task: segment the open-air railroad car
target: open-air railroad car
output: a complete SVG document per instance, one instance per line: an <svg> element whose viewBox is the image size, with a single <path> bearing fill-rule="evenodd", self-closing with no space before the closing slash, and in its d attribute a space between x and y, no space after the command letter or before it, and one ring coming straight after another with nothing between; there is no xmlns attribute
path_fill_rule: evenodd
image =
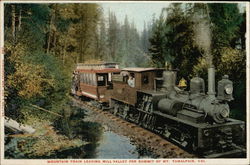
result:
<svg viewBox="0 0 250 165"><path fill-rule="evenodd" d="M73 76L72 93L78 96L85 96L85 97L93 99L100 103L104 104L109 102L109 95L109 90L112 89L112 85L111 80L112 75L116 73L120 74L120 69L119 69L117 64L115 63L110 63L90 64L84 64L78 63L76 69L73 74Z"/></svg>

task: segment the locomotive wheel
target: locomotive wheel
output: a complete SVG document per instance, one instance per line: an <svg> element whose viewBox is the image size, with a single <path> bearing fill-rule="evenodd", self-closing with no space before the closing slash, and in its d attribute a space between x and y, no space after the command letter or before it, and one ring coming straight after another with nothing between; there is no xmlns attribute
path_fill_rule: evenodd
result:
<svg viewBox="0 0 250 165"><path fill-rule="evenodd" d="M124 106L123 113L122 112L122 116L126 121L128 117L129 107L128 106Z"/></svg>
<svg viewBox="0 0 250 165"><path fill-rule="evenodd" d="M103 109L103 106L100 104L98 104L97 108L102 109Z"/></svg>
<svg viewBox="0 0 250 165"><path fill-rule="evenodd" d="M118 105L115 105L114 108L113 114L116 115L117 115L119 109Z"/></svg>
<svg viewBox="0 0 250 165"><path fill-rule="evenodd" d="M128 119L128 115L127 111L123 111L122 118L126 120Z"/></svg>
<svg viewBox="0 0 250 165"><path fill-rule="evenodd" d="M142 116L143 116L142 112L139 112L137 123L139 126L142 126L143 122L142 124Z"/></svg>
<svg viewBox="0 0 250 165"><path fill-rule="evenodd" d="M193 141L192 145L192 149L195 153L196 152L198 148L196 144L195 145L195 141Z"/></svg>

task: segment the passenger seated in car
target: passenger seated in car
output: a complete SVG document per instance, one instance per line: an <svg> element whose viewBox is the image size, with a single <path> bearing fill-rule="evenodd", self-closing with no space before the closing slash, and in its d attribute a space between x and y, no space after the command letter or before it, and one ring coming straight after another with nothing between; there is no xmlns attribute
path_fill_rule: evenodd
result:
<svg viewBox="0 0 250 165"><path fill-rule="evenodd" d="M130 75L128 81L128 85L131 87L135 87L135 78L134 77Z"/></svg>

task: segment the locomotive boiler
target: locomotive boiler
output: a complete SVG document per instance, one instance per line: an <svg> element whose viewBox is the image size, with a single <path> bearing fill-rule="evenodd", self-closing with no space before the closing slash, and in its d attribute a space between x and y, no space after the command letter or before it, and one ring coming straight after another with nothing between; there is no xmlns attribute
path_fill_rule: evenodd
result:
<svg viewBox="0 0 250 165"><path fill-rule="evenodd" d="M222 80L218 84L218 95L216 99L215 92L214 67L208 68L208 92L206 96L205 91L205 84L203 79L197 76L191 79L190 86L190 91L186 92L178 91L178 87L177 89L175 85L176 73L177 72L171 71L164 72L164 83L163 87L164 87L167 94L166 98L161 99L158 103L158 108L161 112L176 116L179 111L184 109L187 111L192 112L198 114L205 114L204 118L207 118L207 121L211 123L215 122L216 123L224 123L229 116L229 107L227 102L233 100L232 94L233 90L233 83L229 80L227 75L223 76Z"/></svg>
<svg viewBox="0 0 250 165"><path fill-rule="evenodd" d="M215 69L212 65L208 70L208 90L206 94L205 80L197 76L191 79L190 84L190 90L186 91L181 89L176 86L177 71L173 70L168 70L156 68L125 68L118 70L116 65L109 63L100 64L96 70L96 65L86 67L81 65L75 76L74 87L77 95L91 98L95 100L95 105L109 111L115 115L120 117L128 121L135 123L160 135L184 148L190 152L194 152L202 157L234 157L245 153L245 122L238 120L229 117L230 111L228 102L233 100L233 82L229 80L229 76L225 75L221 79L217 84L217 96L215 89Z"/></svg>

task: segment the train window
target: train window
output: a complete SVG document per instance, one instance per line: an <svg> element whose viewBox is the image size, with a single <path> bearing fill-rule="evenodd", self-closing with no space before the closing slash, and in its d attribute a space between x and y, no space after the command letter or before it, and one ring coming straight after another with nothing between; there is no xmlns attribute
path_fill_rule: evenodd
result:
<svg viewBox="0 0 250 165"><path fill-rule="evenodd" d="M97 85L96 78L96 74L93 74L93 78L92 76L93 80L91 81L93 81L93 85L96 86Z"/></svg>
<svg viewBox="0 0 250 165"><path fill-rule="evenodd" d="M82 82L85 83L86 83L86 74L84 72L82 75Z"/></svg>
<svg viewBox="0 0 250 165"><path fill-rule="evenodd" d="M93 74L90 73L89 76L89 84L92 85L93 85L93 81L92 83L93 77L92 79L93 75Z"/></svg>
<svg viewBox="0 0 250 165"><path fill-rule="evenodd" d="M106 84L107 75L97 75L97 82L98 86L105 86Z"/></svg>
<svg viewBox="0 0 250 165"><path fill-rule="evenodd" d="M92 74L90 72L88 77L89 81L89 85L92 85L92 81L91 83L92 79Z"/></svg>
<svg viewBox="0 0 250 165"><path fill-rule="evenodd" d="M99 74L98 78L98 81L103 81L104 80L104 76L100 76Z"/></svg>
<svg viewBox="0 0 250 165"><path fill-rule="evenodd" d="M80 76L80 82L87 84L96 86L97 84L96 79L96 75L91 73L81 73Z"/></svg>
<svg viewBox="0 0 250 165"><path fill-rule="evenodd" d="M144 84L148 84L149 82L149 80L148 75L143 75L142 80L143 85Z"/></svg>
<svg viewBox="0 0 250 165"><path fill-rule="evenodd" d="M111 73L108 73L108 81L111 82Z"/></svg>
<svg viewBox="0 0 250 165"><path fill-rule="evenodd" d="M89 80L89 85L92 85L92 81L91 83L92 78L92 74L90 72L89 74L89 78L88 76Z"/></svg>
<svg viewBox="0 0 250 165"><path fill-rule="evenodd" d="M86 75L86 84L90 83L89 82L88 73L86 73L85 77Z"/></svg>
<svg viewBox="0 0 250 165"><path fill-rule="evenodd" d="M87 80L86 79L86 73L84 73L83 76L83 81L85 84Z"/></svg>
<svg viewBox="0 0 250 165"><path fill-rule="evenodd" d="M92 80L92 75L94 75L90 73L89 76L89 84L92 85L93 85Z"/></svg>
<svg viewBox="0 0 250 165"><path fill-rule="evenodd" d="M127 76L123 76L123 82L126 83L127 83L127 82L129 78L129 76L125 75Z"/></svg>
<svg viewBox="0 0 250 165"><path fill-rule="evenodd" d="M91 85L91 80L92 78L90 72L88 75L88 84Z"/></svg>
<svg viewBox="0 0 250 165"><path fill-rule="evenodd" d="M93 87L96 83L95 78L95 74L91 74L91 85L93 85Z"/></svg>
<svg viewBox="0 0 250 165"><path fill-rule="evenodd" d="M81 73L80 76L80 82L82 83L83 82L84 74Z"/></svg>
<svg viewBox="0 0 250 165"><path fill-rule="evenodd" d="M108 73L108 77L107 80L108 78L107 85L111 85L112 84L111 81L112 81L111 78L111 73Z"/></svg>
<svg viewBox="0 0 250 165"><path fill-rule="evenodd" d="M161 71L157 71L156 73L156 77L162 78L161 77L163 76L163 72Z"/></svg>

